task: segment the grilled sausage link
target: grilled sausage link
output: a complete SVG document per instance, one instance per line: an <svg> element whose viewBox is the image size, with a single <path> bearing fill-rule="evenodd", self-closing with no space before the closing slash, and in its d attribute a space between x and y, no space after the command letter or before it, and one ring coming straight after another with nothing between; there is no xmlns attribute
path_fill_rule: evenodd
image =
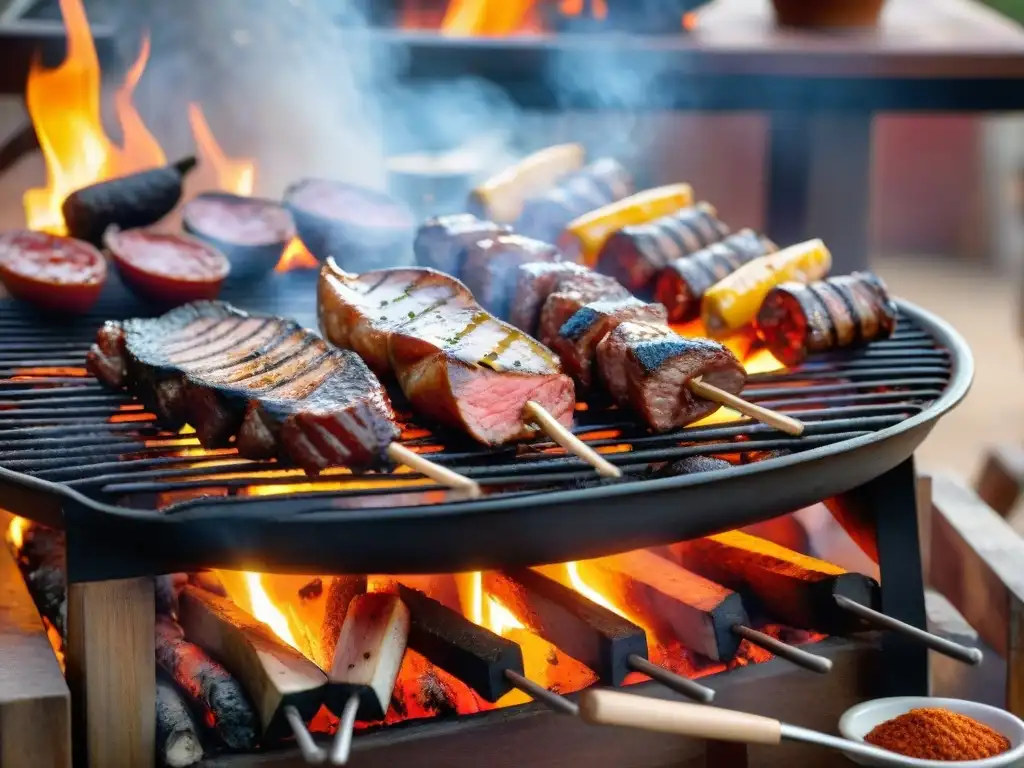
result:
<svg viewBox="0 0 1024 768"><path fill-rule="evenodd" d="M839 276L806 285L792 282L775 287L767 296L758 314L756 325L757 332L776 358L788 365L799 364L810 354L862 346L879 339L891 337L896 328L898 311L882 280L871 272L859 272L851 275Z"/></svg>
<svg viewBox="0 0 1024 768"><path fill-rule="evenodd" d="M710 287L752 260L776 251L777 247L771 241L749 229L744 229L693 254L675 259L660 271L655 283L654 298L666 307L670 322L687 322L699 318L703 295Z"/></svg>
<svg viewBox="0 0 1024 768"><path fill-rule="evenodd" d="M707 290L702 303L702 319L709 335L718 337L734 332L754 320L765 298L774 286L791 281L808 283L825 278L831 267L831 254L820 238L794 245L772 254L754 259Z"/></svg>
<svg viewBox="0 0 1024 768"><path fill-rule="evenodd" d="M547 242L554 242L567 225L581 215L627 197L634 191L634 180L627 170L616 160L609 158L602 158L565 178L544 194L527 200L515 225L515 231L530 237Z"/></svg>
<svg viewBox="0 0 1024 768"><path fill-rule="evenodd" d="M356 351L375 369L391 371L414 410L440 423L461 430L484 445L497 445L533 435L532 428L524 423L522 413L527 401L536 401L564 425L571 425L575 404L573 381L562 373L557 356L531 337L489 314L476 303L466 286L456 279L428 269L384 269L357 275L347 274L329 259L321 271L318 289L318 310L323 334L333 344Z"/></svg>
<svg viewBox="0 0 1024 768"><path fill-rule="evenodd" d="M597 269L616 278L628 289L635 293L649 291L659 272L674 260L697 252L729 235L729 228L717 218L716 210L706 202L684 209L646 224L624 228L609 237L598 257Z"/></svg>

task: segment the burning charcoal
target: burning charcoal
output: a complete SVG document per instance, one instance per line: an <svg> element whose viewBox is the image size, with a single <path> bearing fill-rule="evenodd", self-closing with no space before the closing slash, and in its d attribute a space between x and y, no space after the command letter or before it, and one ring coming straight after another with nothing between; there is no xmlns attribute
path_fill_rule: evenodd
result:
<svg viewBox="0 0 1024 768"><path fill-rule="evenodd" d="M332 666L334 654L349 605L354 597L367 592L367 581L365 576L336 576L331 581L328 587L324 621L321 630L320 644L323 657L316 660L322 668L328 669Z"/></svg>
<svg viewBox="0 0 1024 768"><path fill-rule="evenodd" d="M430 669L419 678L420 689L418 696L419 702L424 709L435 713L441 717L458 715L457 708L455 704L455 693L436 674L434 670Z"/></svg>
<svg viewBox="0 0 1024 768"><path fill-rule="evenodd" d="M321 578L316 578L311 581L299 589L298 594L301 600L307 600L319 598L323 592L323 583Z"/></svg>
<svg viewBox="0 0 1024 768"><path fill-rule="evenodd" d="M158 680L156 691L156 733L157 757L159 764L168 768L184 768L198 762L203 756L203 750L192 715L182 698L172 685L162 680Z"/></svg>
<svg viewBox="0 0 1024 768"><path fill-rule="evenodd" d="M48 565L29 572L26 578L26 583L40 613L45 618L55 627L62 638L66 637L66 614L67 610L65 577L63 568Z"/></svg>
<svg viewBox="0 0 1024 768"><path fill-rule="evenodd" d="M226 256L231 264L230 281L253 281L261 279L274 269L288 244L296 236L295 224L289 211L281 204L270 200L247 197L220 192L206 192L185 204L182 213L183 228L190 234L208 243Z"/></svg>
<svg viewBox="0 0 1024 768"><path fill-rule="evenodd" d="M258 719L240 684L225 669L198 646L185 640L182 628L172 621L164 619L157 622L156 633L156 663L175 683L182 692L193 711L200 715L201 720L211 731L211 737L230 751L250 751L257 744Z"/></svg>
<svg viewBox="0 0 1024 768"><path fill-rule="evenodd" d="M184 176L196 166L196 157L188 157L174 164L97 183L73 192L63 203L62 212L70 235L100 247L105 231L112 225L125 229L144 227L157 222L173 210L181 198Z"/></svg>
<svg viewBox="0 0 1024 768"><path fill-rule="evenodd" d="M383 267L405 265L411 261L415 224L412 214L402 203L385 194L338 182L321 179L304 179L290 186L284 194L285 204L294 218L299 237L309 252L322 261L332 256L346 270L357 272Z"/></svg>
<svg viewBox="0 0 1024 768"><path fill-rule="evenodd" d="M188 574L188 583L213 594L223 597L229 597L228 592L217 575L211 571L201 571Z"/></svg>
<svg viewBox="0 0 1024 768"><path fill-rule="evenodd" d="M297 709L304 722L311 720L323 703L327 677L318 667L289 645L278 639L267 625L256 620L229 599L218 597L196 587L186 586L180 597L180 624L188 640L217 658L249 695L257 712L263 743L275 742L291 732L284 713L289 706Z"/></svg>
<svg viewBox="0 0 1024 768"><path fill-rule="evenodd" d="M664 465L652 473L654 477L671 477L731 468L731 464L724 460L712 457L698 456L692 456Z"/></svg>
<svg viewBox="0 0 1024 768"><path fill-rule="evenodd" d="M65 554L65 540L63 532L39 524L29 523L25 528L22 535L22 546L18 554L19 560L28 571L32 571L44 565L52 565L63 571Z"/></svg>

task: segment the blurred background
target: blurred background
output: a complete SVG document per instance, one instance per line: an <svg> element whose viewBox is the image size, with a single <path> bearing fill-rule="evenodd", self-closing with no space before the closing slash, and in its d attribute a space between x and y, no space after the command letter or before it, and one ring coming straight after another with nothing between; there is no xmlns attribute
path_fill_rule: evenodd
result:
<svg viewBox="0 0 1024 768"><path fill-rule="evenodd" d="M311 172L379 186L387 182L389 158L412 152L445 151L445 162L465 163L471 172L484 173L532 148L572 139L620 157L649 185L686 180L734 226L765 226L768 117L758 112L703 113L699 110L630 110L611 97L606 110L524 110L492 83L457 72L446 85L404 85L393 76L402 65L394 47L385 54L363 47L360 37L341 34L334 23L341 15L362 24L374 9L340 2L291 0L84 0L90 23L109 27L121 67L103 79L107 95L120 84L126 65L136 60L144 34L150 34L151 52L133 98L138 111L170 159L191 152L194 140L186 116L189 102L199 102L214 136L228 155L257 161L256 192L276 196L290 181ZM1024 370L1019 320L1024 251L1024 116L959 113L904 114L894 111L875 116L871 133L869 261L899 296L935 311L966 336L978 363L974 389L965 404L941 422L918 456L924 467L973 475L990 444L1018 441L1024 426ZM0 229L23 225L22 194L45 183L45 166L39 152L29 152L0 177ZM61 17L58 2L0 0L0 25ZM614 94L616 89L641 90L650 85L619 58L590 79ZM0 137L16 130L27 118L22 94L0 95ZM1008 28L1024 19L1024 0L989 0ZM928 0L940 13L974 1ZM407 3L403 26L429 23L413 20ZM562 73L561 86L572 85L573 73ZM1024 61L1024 31L1017 54Z"/></svg>

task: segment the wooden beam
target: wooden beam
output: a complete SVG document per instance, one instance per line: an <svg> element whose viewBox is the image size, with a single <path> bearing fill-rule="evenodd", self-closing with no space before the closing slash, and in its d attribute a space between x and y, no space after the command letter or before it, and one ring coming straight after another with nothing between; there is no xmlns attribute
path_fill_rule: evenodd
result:
<svg viewBox="0 0 1024 768"><path fill-rule="evenodd" d="M920 475L917 479L916 496L919 539L922 556L922 571L924 582L927 587L930 583L931 554L932 500L932 477L927 475Z"/></svg>
<svg viewBox="0 0 1024 768"><path fill-rule="evenodd" d="M306 722L313 718L323 702L327 677L316 665L277 637L267 625L258 621L229 600L193 586L186 586L179 598L180 623L185 632L185 638L212 654L242 684L258 713L265 741L274 741L291 732L283 711L286 706L294 706Z"/></svg>
<svg viewBox="0 0 1024 768"><path fill-rule="evenodd" d="M0 764L6 768L35 768L39 766L71 768L71 706L70 693L40 617L13 556L6 545L0 544L0 682Z"/></svg>
<svg viewBox="0 0 1024 768"><path fill-rule="evenodd" d="M154 649L155 609L153 580L148 578L97 582L71 583L68 588L67 629L67 676L72 693L76 746L89 765L107 768L143 768L154 764L156 675Z"/></svg>
<svg viewBox="0 0 1024 768"><path fill-rule="evenodd" d="M1001 444L990 449L982 469L974 485L979 498L1002 517L1008 517L1019 499L1024 486L1024 447L1013 444Z"/></svg>
<svg viewBox="0 0 1024 768"><path fill-rule="evenodd" d="M1007 709L1018 716L1024 714L1024 569L1024 540L973 491L954 478L936 476L933 480L933 509L931 551L933 586L958 610L984 641L1007 661Z"/></svg>

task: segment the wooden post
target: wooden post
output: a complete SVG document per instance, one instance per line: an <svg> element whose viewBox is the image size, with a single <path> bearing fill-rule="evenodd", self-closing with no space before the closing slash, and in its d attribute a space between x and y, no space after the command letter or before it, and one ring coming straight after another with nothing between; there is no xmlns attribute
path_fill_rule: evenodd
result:
<svg viewBox="0 0 1024 768"><path fill-rule="evenodd" d="M1024 447L1011 444L1002 444L990 449L982 470L975 483L975 488L978 495L990 508L1005 518L1013 510L1024 488Z"/></svg>
<svg viewBox="0 0 1024 768"><path fill-rule="evenodd" d="M71 731L70 694L42 622L16 563L7 546L0 542L0 673L0 764L5 768L71 768Z"/></svg>
<svg viewBox="0 0 1024 768"><path fill-rule="evenodd" d="M925 587L930 585L932 497L932 478L927 475L918 475L916 482L916 497L919 538L922 557L922 571Z"/></svg>
<svg viewBox="0 0 1024 768"><path fill-rule="evenodd" d="M952 478L935 477L933 481L933 510L931 552L933 586L958 610L984 641L1007 661L1007 709L1018 716L1024 714L1024 571L1020 568L1024 559L1024 540L974 492Z"/></svg>
<svg viewBox="0 0 1024 768"><path fill-rule="evenodd" d="M153 580L148 578L97 582L71 583L68 588L67 629L67 678L73 694L76 760L95 768L143 768L154 765L156 688L155 681L155 612Z"/></svg>

